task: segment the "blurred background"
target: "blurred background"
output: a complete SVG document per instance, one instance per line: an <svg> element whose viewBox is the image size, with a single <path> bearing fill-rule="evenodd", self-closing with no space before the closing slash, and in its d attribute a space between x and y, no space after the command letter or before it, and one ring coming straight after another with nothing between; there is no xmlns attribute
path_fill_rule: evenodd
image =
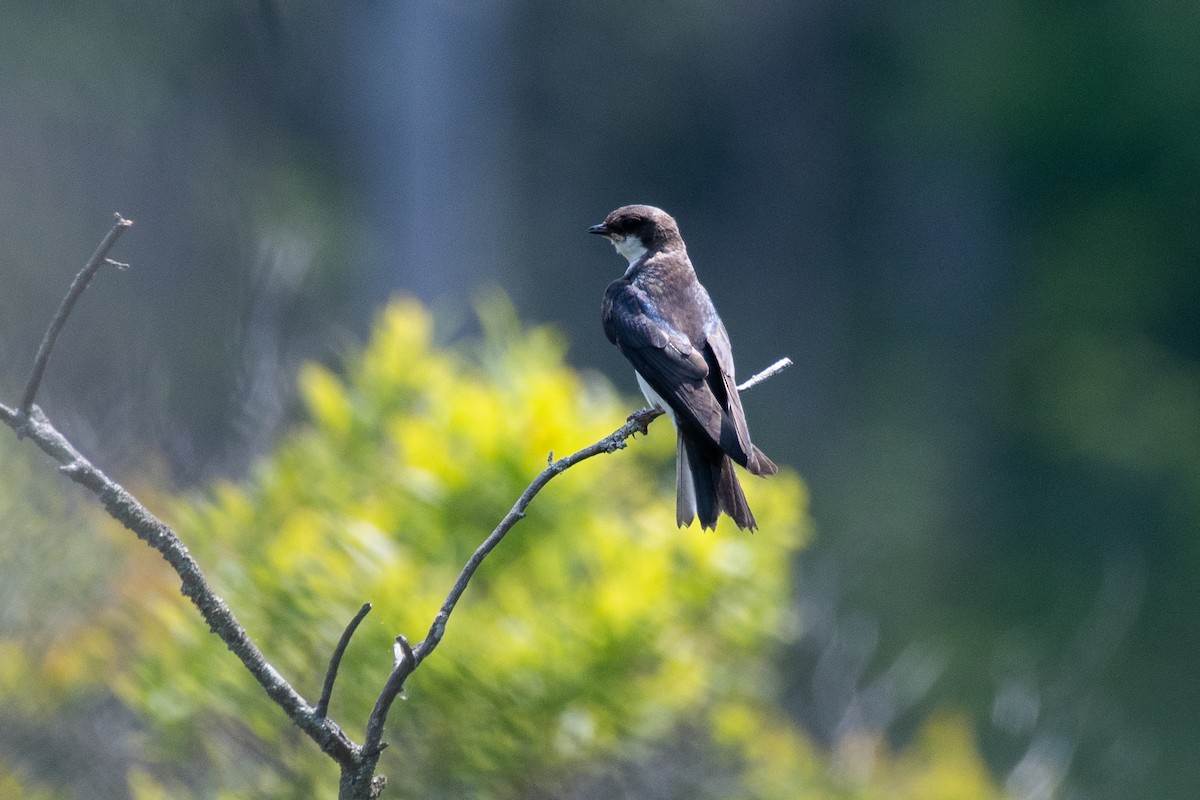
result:
<svg viewBox="0 0 1200 800"><path fill-rule="evenodd" d="M800 638L777 656L787 712L823 745L863 728L902 746L937 709L966 712L995 779L1016 798L1191 798L1200 775L1200 397L1200 48L1200 6L1185 3L921 2L492 2L147 4L10 2L0 14L0 398L14 404L49 316L117 210L137 222L112 255L132 268L100 277L85 296L56 350L39 401L82 450L119 477L162 466L177 490L244 475L294 418L296 368L307 359L330 363L365 339L372 316L394 293L418 296L449 330L474 331L471 298L499 288L526 322L557 325L579 370L604 373L635 402L633 374L599 329L599 296L625 264L585 229L620 204L647 202L672 212L731 334L743 377L786 354L797 366L746 397L754 439L774 460L797 469L809 485L817 536L795 565ZM0 553L0 585L14 586L24 560Z"/></svg>

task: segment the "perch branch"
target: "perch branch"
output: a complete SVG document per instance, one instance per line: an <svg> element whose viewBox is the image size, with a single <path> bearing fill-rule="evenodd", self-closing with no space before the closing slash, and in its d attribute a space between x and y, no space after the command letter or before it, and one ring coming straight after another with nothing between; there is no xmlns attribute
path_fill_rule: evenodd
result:
<svg viewBox="0 0 1200 800"><path fill-rule="evenodd" d="M75 278L48 328L36 354L33 368L16 410L20 416L28 415L41 382L50 355L58 336L75 304L101 266L108 263L121 267L125 266L108 260L106 256L123 232L134 223L130 220L126 220L117 212L114 224L101 242L92 256Z"/></svg>

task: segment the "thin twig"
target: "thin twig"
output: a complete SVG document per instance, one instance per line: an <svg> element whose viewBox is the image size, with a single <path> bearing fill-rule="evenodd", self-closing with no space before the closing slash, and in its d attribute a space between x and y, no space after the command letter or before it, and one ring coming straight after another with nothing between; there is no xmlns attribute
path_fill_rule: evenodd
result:
<svg viewBox="0 0 1200 800"><path fill-rule="evenodd" d="M345 629L337 645L334 650L328 667L320 697L314 711L317 717L322 718L326 716L341 660L350 641L357 628L372 608L372 604L368 602L363 605Z"/></svg>
<svg viewBox="0 0 1200 800"><path fill-rule="evenodd" d="M464 567L438 613L425 639L413 649L417 666L435 649L442 639L448 619L477 569L490 552L497 546L511 528L525 516L525 510L539 492L551 479L579 462L603 453L611 453L626 447L626 440L635 434L646 432L646 424L636 413L618 430L601 440L568 456L553 462L536 477L493 531L476 549Z"/></svg>
<svg viewBox="0 0 1200 800"><path fill-rule="evenodd" d="M115 216L115 223L103 239L95 252L73 281L56 314L47 330L36 356L33 368L16 410L20 416L28 415L40 385L48 360L57 338L75 304L101 266L108 262L106 256L122 233L134 223L130 220L126 220L118 212Z"/></svg>
<svg viewBox="0 0 1200 800"><path fill-rule="evenodd" d="M752 376L737 387L739 392L746 391L756 386L766 380L778 374L794 364L790 358L785 357L778 360L763 370Z"/></svg>
<svg viewBox="0 0 1200 800"><path fill-rule="evenodd" d="M511 528L525 516L524 511L540 490L554 477L577 463L602 453L610 453L626 447L626 440L635 434L646 432L645 411L632 415L625 425L605 438L569 456L552 462L536 477L493 531L477 548L464 567L435 618L425 639L414 648L409 649L405 640L399 636L397 642L403 650L403 657L398 660L383 689L370 716L362 749L364 763L371 759L377 759L385 745L382 741L385 723L391 707L403 688L405 681L425 658L429 656L441 641L449 618L475 572L486 557L500 542Z"/></svg>

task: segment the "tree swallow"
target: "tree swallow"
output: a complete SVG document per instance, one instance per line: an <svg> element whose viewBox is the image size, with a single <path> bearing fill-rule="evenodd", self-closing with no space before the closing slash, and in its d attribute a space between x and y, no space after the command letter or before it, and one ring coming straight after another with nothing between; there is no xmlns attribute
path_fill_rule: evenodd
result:
<svg viewBox="0 0 1200 800"><path fill-rule="evenodd" d="M698 516L703 529L715 528L720 512L728 514L741 529L758 528L733 468L734 461L758 476L774 475L778 467L752 444L738 391L729 336L706 290L697 279L675 220L661 209L644 205L629 205L615 210L588 232L606 237L629 263L623 276L609 285L602 301L602 321L607 337L633 365L642 391L649 403L665 411L677 429L677 525L686 527Z"/></svg>

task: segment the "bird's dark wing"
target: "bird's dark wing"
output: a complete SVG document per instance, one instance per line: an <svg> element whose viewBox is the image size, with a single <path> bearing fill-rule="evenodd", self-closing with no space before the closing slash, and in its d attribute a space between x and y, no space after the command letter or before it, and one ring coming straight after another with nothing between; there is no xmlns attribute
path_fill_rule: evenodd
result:
<svg viewBox="0 0 1200 800"><path fill-rule="evenodd" d="M753 449L736 382L731 345L724 324L718 320L709 332L705 346L710 355L710 386L721 403L725 413L719 441L723 450L744 466Z"/></svg>
<svg viewBox="0 0 1200 800"><path fill-rule="evenodd" d="M725 412L719 443L723 451L753 474L762 476L776 474L777 465L751 442L745 415L741 403L734 372L732 353L728 335L722 323L718 320L706 339L705 352L710 355L710 371L709 384L722 404ZM719 387L715 385L718 376L721 383Z"/></svg>
<svg viewBox="0 0 1200 800"><path fill-rule="evenodd" d="M706 433L714 444L721 444L725 413L721 403L710 385L715 378L720 386L720 378L709 373L717 363L706 350L698 349L687 336L673 327L658 313L649 297L640 289L626 281L618 281L611 284L604 297L603 322L606 335L622 352L642 377L670 406L680 420Z"/></svg>

